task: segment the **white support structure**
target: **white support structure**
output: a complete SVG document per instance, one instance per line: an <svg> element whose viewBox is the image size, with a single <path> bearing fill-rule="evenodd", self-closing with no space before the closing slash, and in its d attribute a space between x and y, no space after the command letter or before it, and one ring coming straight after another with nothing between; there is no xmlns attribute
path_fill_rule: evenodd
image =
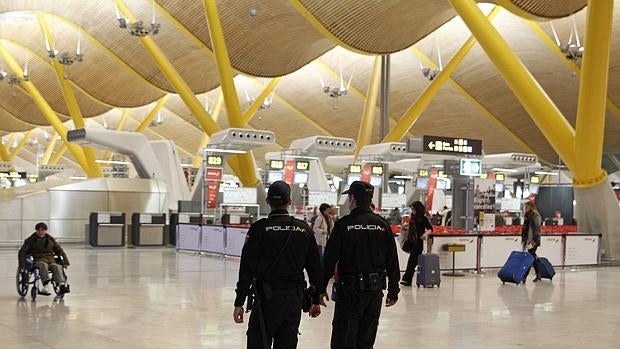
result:
<svg viewBox="0 0 620 349"><path fill-rule="evenodd" d="M188 184L183 173L179 156L173 141L149 141L147 137L141 133L101 129L89 128L70 130L67 136L69 141L81 144L86 144L124 154L130 159L137 173L140 178L163 179L168 183L169 203L170 209L176 209L177 200L189 200L190 196Z"/></svg>

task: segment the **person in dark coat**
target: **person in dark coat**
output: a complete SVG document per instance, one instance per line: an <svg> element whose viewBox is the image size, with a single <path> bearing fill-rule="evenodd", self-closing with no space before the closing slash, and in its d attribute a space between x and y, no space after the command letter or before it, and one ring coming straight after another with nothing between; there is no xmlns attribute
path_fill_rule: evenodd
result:
<svg viewBox="0 0 620 349"><path fill-rule="evenodd" d="M18 260L20 270L26 270L26 257L31 255L34 259L34 266L39 269L41 280L43 288L38 292L43 295L50 295L51 292L49 284L51 280L49 276L49 271L52 271L52 278L60 287L60 293L62 294L70 292L68 285L66 283L63 267L69 267L69 261L67 256L61 246L52 236L47 233L48 228L45 223L41 222L35 225L35 232L29 237L24 242L18 253ZM53 256L58 255L62 257L63 265L58 264Z"/></svg>
<svg viewBox="0 0 620 349"><path fill-rule="evenodd" d="M417 201L412 204L412 210L411 217L407 231L407 239L412 242L413 248L410 253L405 273L403 275L400 283L405 286L411 286L414 273L418 263L418 256L423 253L424 243L427 235L432 232L432 226L425 214L425 206L419 201Z"/></svg>
<svg viewBox="0 0 620 349"><path fill-rule="evenodd" d="M524 222L521 233L523 249L528 251L535 259L533 266L537 277L532 282L536 282L540 281L536 251L541 244L541 233L540 229L542 220L540 214L537 209L535 204L531 201L527 201L524 205L525 213L524 218ZM529 269L526 275L526 279L529 274Z"/></svg>

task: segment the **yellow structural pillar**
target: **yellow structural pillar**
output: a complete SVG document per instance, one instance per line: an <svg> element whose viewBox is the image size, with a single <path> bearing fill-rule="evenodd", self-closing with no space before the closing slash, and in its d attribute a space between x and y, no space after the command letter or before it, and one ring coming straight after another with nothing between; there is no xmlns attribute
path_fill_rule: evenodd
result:
<svg viewBox="0 0 620 349"><path fill-rule="evenodd" d="M18 144L16 148L12 150L9 156L9 161L13 161L16 156L24 147L31 138L35 130L36 129L31 129L25 133L23 137Z"/></svg>
<svg viewBox="0 0 620 349"><path fill-rule="evenodd" d="M207 111L206 111L198 100L189 86L183 79L173 65L167 58L165 54L151 37L147 35L139 38L144 47L164 75L168 81L174 88L188 108L197 119L205 131L209 134L217 132L221 129L212 119ZM137 20L121 0L115 0L115 3L120 12L133 23Z"/></svg>
<svg viewBox="0 0 620 349"><path fill-rule="evenodd" d="M49 162L51 158L53 152L56 146L58 137L54 134L50 139L50 140L46 148L43 158L41 159L41 163L45 165L47 165Z"/></svg>
<svg viewBox="0 0 620 349"><path fill-rule="evenodd" d="M575 131L553 102L530 73L522 62L481 11L474 0L448 0L477 40L504 78L508 85L556 152L571 171L577 168L574 151Z"/></svg>
<svg viewBox="0 0 620 349"><path fill-rule="evenodd" d="M75 128L84 128L85 126L84 118L79 106L78 102L67 78L64 67L53 58L50 60L51 64L54 69L63 94L64 99ZM87 163L90 169L90 176L102 177L103 173L100 167L96 162L96 154L94 149L90 147L82 147ZM42 14L38 13L38 20L50 49L54 49L54 40Z"/></svg>
<svg viewBox="0 0 620 349"><path fill-rule="evenodd" d="M63 156L67 150L67 143L63 143L60 147L53 155L50 159L49 164L53 164L52 165L59 163L58 162Z"/></svg>
<svg viewBox="0 0 620 349"><path fill-rule="evenodd" d="M62 137L63 141L68 142L67 137L67 130L54 111L36 87L31 81L22 81L21 85L29 94L32 99L46 119L52 126L58 134ZM88 176L95 176L91 172L86 160L85 156L81 148L75 144L68 144L67 146L76 161ZM23 76L23 72L21 67L10 53L6 49L3 45L0 44L0 54L4 57L5 61L11 70L18 76Z"/></svg>
<svg viewBox="0 0 620 349"><path fill-rule="evenodd" d="M155 117L165 104L169 98L169 94L166 94L156 102L155 106L153 108L149 113L142 121L136 129L137 130L134 131L139 133L144 131L149 125Z"/></svg>
<svg viewBox="0 0 620 349"><path fill-rule="evenodd" d="M198 169L201 165L202 159L202 151L207 145L210 138L209 134L204 133L199 144L197 152L194 156L192 166ZM223 102L223 94L220 93L211 114L214 121L218 121L220 113L222 108Z"/></svg>
<svg viewBox="0 0 620 349"><path fill-rule="evenodd" d="M0 157L2 160L3 161L9 161L10 155L5 146L5 145L0 143ZM7 143L9 147L11 143Z"/></svg>
<svg viewBox="0 0 620 349"><path fill-rule="evenodd" d="M276 77L271 80L265 87L263 90L256 98L247 110L243 113L242 118L242 124L247 125L252 118L254 116L270 93L272 93L277 85L281 79L281 77Z"/></svg>
<svg viewBox="0 0 620 349"><path fill-rule="evenodd" d="M223 30L217 9L216 0L204 0L205 15L207 19L211 41L212 49L215 56L215 60L217 68L229 122L231 127L243 127L245 126L233 78L233 72L231 67ZM256 186L260 185L260 180L257 176L256 166L252 151L242 155L233 156L229 158L229 164L236 173L242 183L246 186Z"/></svg>
<svg viewBox="0 0 620 349"><path fill-rule="evenodd" d="M607 179L607 173L601 169L606 111L610 46L612 31L612 20L614 9L613 0L589 0L587 10L587 19L582 66L576 126L575 151L577 166L574 171L574 184L583 187L595 186Z"/></svg>
<svg viewBox="0 0 620 349"><path fill-rule="evenodd" d="M357 145L354 155L354 159L356 159L362 147L371 143L372 136L372 132L374 124L377 101L381 79L381 56L376 56L374 61L373 68L368 87L363 113L358 132Z"/></svg>
<svg viewBox="0 0 620 349"><path fill-rule="evenodd" d="M422 113L438 93L447 81L449 81L452 74L471 49L476 41L474 37L470 36L455 54L447 65L427 87L400 119L388 134L384 137L383 142L397 142L401 141L419 118ZM499 12L499 8L495 7L489 15L489 20L493 20Z"/></svg>
<svg viewBox="0 0 620 349"><path fill-rule="evenodd" d="M456 90L475 107L480 111L493 126L501 130L505 133L517 144L525 151L532 154L537 154L537 152L533 149L503 123L497 116L492 113L484 106L461 85L451 77L449 82L455 90ZM438 69L438 66L428 57L421 51L414 46L409 49L426 64L434 69Z"/></svg>

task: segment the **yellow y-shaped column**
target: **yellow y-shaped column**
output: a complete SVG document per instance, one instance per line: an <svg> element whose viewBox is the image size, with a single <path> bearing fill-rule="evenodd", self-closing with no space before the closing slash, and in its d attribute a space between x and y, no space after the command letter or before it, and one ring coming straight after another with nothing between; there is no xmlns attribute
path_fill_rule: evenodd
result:
<svg viewBox="0 0 620 349"><path fill-rule="evenodd" d="M383 142L397 142L401 141L419 118L422 113L438 93L447 81L449 81L452 74L471 49L477 40L471 35L455 54L447 65L427 87L406 112L388 134L384 137ZM489 15L489 21L493 20L499 12L499 8L494 8ZM486 19L481 12L482 17Z"/></svg>
<svg viewBox="0 0 620 349"><path fill-rule="evenodd" d="M199 144L197 152L194 156L192 166L195 168L200 168L203 157L202 154L202 150L206 147L210 138L208 134L203 134L203 135ZM222 108L223 102L223 94L220 94L212 111L213 120L217 122Z"/></svg>
<svg viewBox="0 0 620 349"><path fill-rule="evenodd" d="M51 158L53 152L57 143L58 136L55 134L53 135L52 135L46 148L43 158L41 159L41 163L45 165L47 165L49 162Z"/></svg>
<svg viewBox="0 0 620 349"><path fill-rule="evenodd" d="M46 119L53 127L57 133L61 136L64 142L67 143L67 130L65 126L60 120L54 111L36 87L31 81L22 81L22 85L29 94L32 99ZM75 144L69 143L66 145L76 161L89 176L96 176L90 169L86 160L84 153L80 147ZM4 57L5 61L11 70L18 76L23 76L23 72L22 69L15 59L1 43L0 46L0 54Z"/></svg>
<svg viewBox="0 0 620 349"><path fill-rule="evenodd" d="M244 119L241 110L233 78L233 73L230 62L223 31L215 0L204 0L205 13L207 18L212 47L215 59L229 122L231 127L245 127ZM242 155L231 156L229 160L229 164L244 185L254 187L259 186L261 182L257 175L254 157L252 151Z"/></svg>
<svg viewBox="0 0 620 349"><path fill-rule="evenodd" d="M84 118L74 93L67 79L64 67L53 58L50 61L56 73L57 78L63 94L64 99L75 128L84 128L85 126ZM88 165L90 170L89 176L94 177L102 177L103 173L100 167L96 162L96 154L94 149L90 147L82 147ZM54 40L42 14L39 12L38 17L39 23L50 49L54 49Z"/></svg>
<svg viewBox="0 0 620 349"><path fill-rule="evenodd" d="M584 187L591 187L603 182L607 179L607 174L601 167L606 113L610 44L612 32L612 20L614 7L612 0L590 0L587 9L587 22L583 56L576 127L575 150L577 165L574 171L574 185Z"/></svg>
<svg viewBox="0 0 620 349"><path fill-rule="evenodd" d="M506 82L553 148L559 155L569 169L573 170L577 168L574 151L575 131L553 102L530 73L522 62L481 11L474 0L449 0L451 4L502 75Z"/></svg>
<svg viewBox="0 0 620 349"><path fill-rule="evenodd" d="M26 132L21 140L18 144L16 148L10 153L9 157L9 161L13 161L14 159L17 155L24 147L31 138L35 130L36 129L32 129L27 132Z"/></svg>
<svg viewBox="0 0 620 349"><path fill-rule="evenodd" d="M371 143L372 131L374 123L377 100L381 79L381 56L376 56L374 61L372 73L369 84L364 107L363 114L360 124L354 156L354 159L356 159L362 147Z"/></svg>

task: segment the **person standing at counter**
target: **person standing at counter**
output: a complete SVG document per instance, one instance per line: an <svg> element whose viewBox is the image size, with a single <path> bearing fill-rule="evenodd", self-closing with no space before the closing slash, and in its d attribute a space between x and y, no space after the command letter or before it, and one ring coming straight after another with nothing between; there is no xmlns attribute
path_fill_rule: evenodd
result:
<svg viewBox="0 0 620 349"><path fill-rule="evenodd" d="M424 246L424 241L427 235L432 232L432 226L425 214L425 206L419 201L412 203L412 207L411 217L406 234L408 234L407 238L412 242L413 248L410 253L405 273L403 275L400 283L405 286L411 286L416 266L417 267L419 254L422 254Z"/></svg>
<svg viewBox="0 0 620 349"><path fill-rule="evenodd" d="M313 226L313 229L319 250L320 257L323 258L323 253L328 240L334 225L333 217L330 214L331 206L326 203L322 203L319 208L319 214Z"/></svg>
<svg viewBox="0 0 620 349"><path fill-rule="evenodd" d="M524 218L524 222L521 233L523 249L528 251L534 258L534 262L533 266L537 277L532 282L536 282L540 281L536 251L541 243L540 231L541 223L541 216L535 205L532 201L527 201L524 205L525 213ZM526 279L529 274L529 269L526 275Z"/></svg>

